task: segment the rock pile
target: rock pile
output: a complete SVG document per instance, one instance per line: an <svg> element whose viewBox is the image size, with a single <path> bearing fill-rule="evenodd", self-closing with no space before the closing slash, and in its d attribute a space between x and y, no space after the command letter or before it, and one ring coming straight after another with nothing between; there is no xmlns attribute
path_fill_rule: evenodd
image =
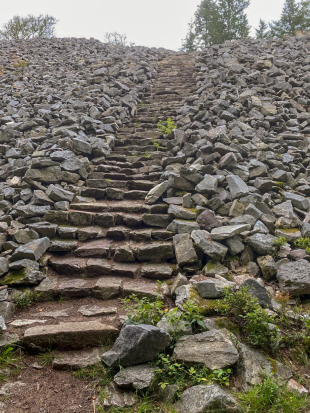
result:
<svg viewBox="0 0 310 413"><path fill-rule="evenodd" d="M308 75L310 61L306 56L310 41L310 36L305 37L258 41L250 39L208 47L197 56L195 65L197 86L196 93L186 98L178 112L176 129L168 146L170 153L163 161L165 172L162 177L163 182L158 189L158 197L166 187L163 198L169 205L169 212L174 219L167 229L175 233L174 242L178 264L183 271L190 275L202 268L205 275L210 275L211 266L219 268L221 263L235 257L254 276L261 275L266 282L275 279L280 264L282 269L278 276L281 290L295 296L309 293L309 263L304 261L304 280L297 280L301 264L295 260L308 258L306 251L293 245L300 237L309 237L310 225L309 203L310 187L309 183L310 103L309 95L310 79ZM283 242L276 262L274 257L279 236Z"/></svg>

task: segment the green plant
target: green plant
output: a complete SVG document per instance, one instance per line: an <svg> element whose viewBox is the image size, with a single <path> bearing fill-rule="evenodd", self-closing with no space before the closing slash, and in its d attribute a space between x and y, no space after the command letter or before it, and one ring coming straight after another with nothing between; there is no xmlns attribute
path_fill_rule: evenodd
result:
<svg viewBox="0 0 310 413"><path fill-rule="evenodd" d="M165 120L167 121L159 121L157 124L157 128L162 134L170 136L172 134L172 130L175 129L176 129L176 125L173 120L169 117Z"/></svg>
<svg viewBox="0 0 310 413"><path fill-rule="evenodd" d="M134 293L127 298L123 299L124 307L126 311L129 321L136 324L149 324L153 325L157 324L165 313L164 302L157 296L153 301L146 297L138 298Z"/></svg>
<svg viewBox="0 0 310 413"><path fill-rule="evenodd" d="M268 347L269 350L273 351L278 347L281 336L279 328L274 325L275 321L275 317L268 314L268 312L259 305L257 299L250 294L246 288L241 288L235 292L232 288L226 288L224 299L217 304L216 309L218 312L232 318L233 322L238 324L241 329L245 341L254 346L265 348Z"/></svg>
<svg viewBox="0 0 310 413"><path fill-rule="evenodd" d="M0 348L0 383L8 380L10 376L16 376L20 370L20 366L17 364L21 358L21 354L20 350L10 346L6 347L4 347Z"/></svg>
<svg viewBox="0 0 310 413"><path fill-rule="evenodd" d="M45 367L51 365L54 357L54 353L52 349L50 348L49 347L46 351L41 353L37 356L41 365Z"/></svg>
<svg viewBox="0 0 310 413"><path fill-rule="evenodd" d="M282 246L288 243L287 242L287 241L285 237L281 236L273 240L273 244L278 247L280 248Z"/></svg>
<svg viewBox="0 0 310 413"><path fill-rule="evenodd" d="M73 377L85 380L88 380L92 382L95 386L100 388L106 386L113 378L114 374L112 370L108 368L106 368L103 364L99 363L92 366L87 367L72 371L72 373Z"/></svg>
<svg viewBox="0 0 310 413"><path fill-rule="evenodd" d="M308 254L310 254L310 238L306 237L302 238L298 238L294 243L295 246L302 249L305 249Z"/></svg>
<svg viewBox="0 0 310 413"><path fill-rule="evenodd" d="M155 146L158 152L159 149L160 150L166 150L167 148L160 145L156 139L153 141L153 146Z"/></svg>
<svg viewBox="0 0 310 413"><path fill-rule="evenodd" d="M32 291L24 291L24 292L20 294L16 293L13 296L13 300L15 304L17 310L19 310L30 307L34 302L36 297L38 297L38 294L36 294Z"/></svg>
<svg viewBox="0 0 310 413"><path fill-rule="evenodd" d="M262 383L253 387L247 393L237 393L236 396L238 398L242 413L304 413L309 412L309 399L305 396L301 396L295 393L291 393L286 386L280 386L277 381L272 378L272 376L266 376Z"/></svg>
<svg viewBox="0 0 310 413"><path fill-rule="evenodd" d="M182 392L186 387L201 384L211 384L212 382L216 382L222 386L228 386L230 377L232 373L232 369L218 369L213 371L202 365L196 365L190 367L172 360L170 355L160 354L154 364L158 367L157 372L157 380L160 387L164 389L168 384L175 384L179 387L176 396L179 397Z"/></svg>
<svg viewBox="0 0 310 413"><path fill-rule="evenodd" d="M19 61L13 64L13 67L16 69L22 69L22 70L26 68L29 64L29 62L24 60L19 60Z"/></svg>

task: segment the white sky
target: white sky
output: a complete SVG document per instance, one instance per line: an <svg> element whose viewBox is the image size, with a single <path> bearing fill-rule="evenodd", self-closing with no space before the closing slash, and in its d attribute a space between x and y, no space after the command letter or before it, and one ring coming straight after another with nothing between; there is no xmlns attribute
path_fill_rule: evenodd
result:
<svg viewBox="0 0 310 413"><path fill-rule="evenodd" d="M187 26L201 0L83 0L1 0L0 26L16 15L24 16L28 14L50 14L59 20L56 27L56 37L93 37L103 41L105 32L115 31L127 34L128 40L138 45L153 47L163 47L176 50L181 46L181 40L186 36ZM251 4L247 11L248 18L253 32L261 18L267 21L278 19L282 10L284 0L251 0Z"/></svg>

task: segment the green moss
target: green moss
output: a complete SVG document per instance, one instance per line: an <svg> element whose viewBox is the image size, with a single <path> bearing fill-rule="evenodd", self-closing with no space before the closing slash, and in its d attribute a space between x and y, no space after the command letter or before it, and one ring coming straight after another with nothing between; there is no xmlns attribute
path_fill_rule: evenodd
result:
<svg viewBox="0 0 310 413"><path fill-rule="evenodd" d="M271 370L272 374L276 375L278 371L278 365L276 360L271 358L272 357L268 357L268 361L270 362L271 366Z"/></svg>
<svg viewBox="0 0 310 413"><path fill-rule="evenodd" d="M286 234L293 234L299 232L299 229L297 228L293 228L287 229L283 228L279 228L279 232L280 231Z"/></svg>
<svg viewBox="0 0 310 413"><path fill-rule="evenodd" d="M239 326L233 323L226 317L220 317L215 320L215 323L220 329L225 328L229 331L234 334L238 334L240 333L240 329Z"/></svg>
<svg viewBox="0 0 310 413"><path fill-rule="evenodd" d="M281 188L285 187L284 186L284 182L279 181L275 181L275 185Z"/></svg>
<svg viewBox="0 0 310 413"><path fill-rule="evenodd" d="M14 270L9 272L5 277L1 278L0 283L0 285L12 285L20 283L22 279L26 276L26 270L28 269L22 269L20 270Z"/></svg>

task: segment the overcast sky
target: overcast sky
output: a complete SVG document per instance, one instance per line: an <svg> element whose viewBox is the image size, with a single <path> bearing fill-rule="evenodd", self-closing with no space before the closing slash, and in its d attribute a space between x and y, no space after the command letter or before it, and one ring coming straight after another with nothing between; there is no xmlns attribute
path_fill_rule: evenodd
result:
<svg viewBox="0 0 310 413"><path fill-rule="evenodd" d="M181 46L181 40L186 36L187 26L201 0L69 0L1 0L0 26L15 15L40 14L50 14L58 19L56 37L93 37L103 41L105 32L115 31L127 34L128 40L133 42L137 45L143 45L151 47L163 47L176 50ZM279 19L282 9L285 0L251 0L251 4L247 11L248 17L253 33L258 24L260 18L269 21Z"/></svg>

